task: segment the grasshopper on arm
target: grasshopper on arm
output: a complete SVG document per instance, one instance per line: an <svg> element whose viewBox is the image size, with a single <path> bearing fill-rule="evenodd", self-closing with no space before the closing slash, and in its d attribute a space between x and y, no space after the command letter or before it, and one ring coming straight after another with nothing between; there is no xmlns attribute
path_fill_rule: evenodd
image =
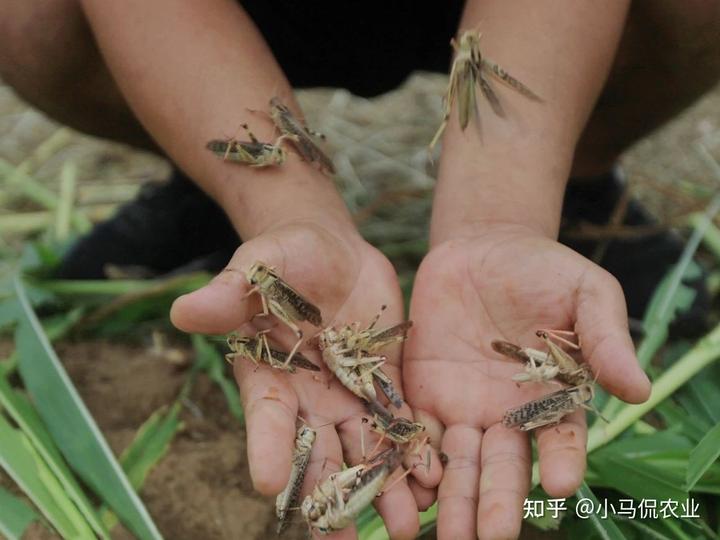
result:
<svg viewBox="0 0 720 540"><path fill-rule="evenodd" d="M245 164L257 168L282 165L286 159L287 153L282 147L282 143L286 140L292 140L294 136L285 134L281 135L274 143L268 143L260 142L249 129L247 123L241 126L247 131L250 141L241 141L234 139L226 140L210 140L205 147L224 160Z"/></svg>
<svg viewBox="0 0 720 540"><path fill-rule="evenodd" d="M232 364L237 356L248 358L258 367L261 363L265 363L271 367L277 369L291 373L295 373L297 368L319 372L320 368L305 357L305 356L297 352L288 364L287 359L289 354L270 347L267 337L267 331L262 331L257 333L255 337L251 337L232 335L227 338L227 343L232 352L226 355L226 360Z"/></svg>
<svg viewBox="0 0 720 540"><path fill-rule="evenodd" d="M315 326L319 327L323 324L320 310L302 296L276 274L274 269L263 263L258 261L246 272L246 278L252 287L247 296L257 292L260 296L262 303L262 314L267 315L271 313L289 327L297 336L298 340L288 355L284 363L285 367L289 366L303 340L303 331L299 328L298 323L306 321Z"/></svg>
<svg viewBox="0 0 720 540"><path fill-rule="evenodd" d="M443 133L450 118L452 107L457 101L458 116L461 129L465 130L472 115L478 122L479 118L477 103L476 85L487 100L497 116L504 117L504 113L499 99L492 87L488 76L492 77L531 100L541 102L540 98L526 86L503 69L483 56L480 47L481 33L477 29L463 32L458 40L452 39L451 44L455 52L455 56L451 69L448 86L443 101L443 119L428 148L430 153Z"/></svg>
<svg viewBox="0 0 720 540"><path fill-rule="evenodd" d="M321 169L325 172L331 175L335 173L335 168L332 161L317 145L314 141L312 135L318 136L319 134L313 132L302 122L293 115L287 106L282 103L280 99L276 96L270 100L270 116L277 129L284 135L288 136L292 144L303 159L311 163L318 163Z"/></svg>

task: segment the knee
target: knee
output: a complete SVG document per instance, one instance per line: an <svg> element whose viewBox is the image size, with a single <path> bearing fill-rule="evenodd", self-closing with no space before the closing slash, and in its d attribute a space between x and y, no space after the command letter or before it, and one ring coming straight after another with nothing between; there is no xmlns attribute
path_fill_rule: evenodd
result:
<svg viewBox="0 0 720 540"><path fill-rule="evenodd" d="M95 48L91 34L77 0L8 0L0 3L0 77L30 102L43 102L47 96L56 94L66 87L66 83L88 68L86 63Z"/></svg>

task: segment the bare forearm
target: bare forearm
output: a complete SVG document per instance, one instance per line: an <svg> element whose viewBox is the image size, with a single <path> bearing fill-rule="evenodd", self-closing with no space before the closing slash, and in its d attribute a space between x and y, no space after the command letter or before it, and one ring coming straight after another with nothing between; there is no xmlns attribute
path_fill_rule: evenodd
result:
<svg viewBox="0 0 720 540"><path fill-rule="evenodd" d="M472 122L463 133L459 128L454 110L444 140L431 234L433 243L468 234L488 222L512 223L528 227L548 236L555 236L558 230L563 195L576 143L608 73L623 26L628 4L627 0L598 3L589 1L555 0L550 2L487 0L468 2L460 30L478 27L482 30L482 53L528 86L543 99L542 103L531 101L510 90L495 84L507 118L496 117L479 92L481 130Z"/></svg>
<svg viewBox="0 0 720 540"><path fill-rule="evenodd" d="M276 136L266 115L252 113L248 109L267 111L269 98L276 94L294 106L290 87L257 29L237 3L227 0L210 0L203 2L172 0L108 2L103 0L83 0L83 5L104 57L125 97L144 126L173 160L177 163L223 206L243 238L248 239L271 227L290 221L305 220L330 222L351 229L351 221L332 181L292 154L281 168L259 171L222 162L204 148L209 139L232 135L246 121L260 139L270 141Z"/></svg>

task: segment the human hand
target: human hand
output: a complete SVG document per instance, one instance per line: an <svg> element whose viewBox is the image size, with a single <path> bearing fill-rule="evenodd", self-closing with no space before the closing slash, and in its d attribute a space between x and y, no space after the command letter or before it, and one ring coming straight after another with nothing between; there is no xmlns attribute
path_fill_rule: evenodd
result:
<svg viewBox="0 0 720 540"><path fill-rule="evenodd" d="M254 335L256 330L250 322L262 310L257 295L243 298L250 289L244 273L257 260L275 267L278 274L289 284L321 309L325 326L356 321L367 324L383 304L388 306L379 324L390 325L403 320L403 304L394 269L387 259L346 227L326 227L307 221L297 221L273 228L242 245L224 270L206 287L177 299L170 314L174 324L184 331L220 334L241 328L244 335ZM362 460L360 433L364 428L367 451L371 449L377 439L360 420L367 414L363 403L329 374L317 352L302 350L303 354L323 369L322 375L300 369L294 374L287 374L263 365L257 368L246 359L238 358L234 364L246 417L248 457L254 487L264 495L274 495L281 491L288 480L298 414L312 426L319 427L303 490L303 497L319 481L341 468L343 463L356 464ZM412 491L404 480L377 499L376 505L392 538L414 538L418 530L417 504L414 497L426 497L438 483L441 475L439 461L435 457L428 472L422 467L413 470ZM400 346L387 351L388 361L383 367L400 392ZM274 317L271 338L289 350L298 338ZM333 538L353 538L356 532L347 528ZM409 407L405 403L397 414L412 419ZM303 324L306 338L318 331Z"/></svg>
<svg viewBox="0 0 720 540"><path fill-rule="evenodd" d="M535 331L540 328L573 329L581 339L583 354L603 387L625 401L637 403L647 399L651 385L638 365L628 330L625 304L621 288L611 275L566 247L521 225L489 225L469 236L440 243L426 257L417 273L409 315L416 325L405 346L403 379L407 398L418 420L435 427L434 438L448 457L437 495L439 506L437 529L439 538L514 538L519 535L523 513L523 502L529 491L532 460L528 436L519 430L505 428L501 422L505 410L558 389L550 384L518 384L510 378L521 366L505 361L489 347L492 339L504 339L526 347L535 344ZM586 422L582 408L556 425L535 430L542 486L551 497L570 497L583 480L586 462Z"/></svg>

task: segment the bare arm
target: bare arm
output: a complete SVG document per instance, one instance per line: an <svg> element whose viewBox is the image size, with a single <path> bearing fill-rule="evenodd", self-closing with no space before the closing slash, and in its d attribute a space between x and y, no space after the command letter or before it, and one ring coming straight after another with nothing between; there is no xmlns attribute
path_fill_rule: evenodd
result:
<svg viewBox="0 0 720 540"><path fill-rule="evenodd" d="M540 386L517 386L511 378L518 368L499 360L489 343L497 338L524 344L536 343L535 331L541 328L573 329L581 339L584 358L606 390L629 402L643 402L650 394L650 384L636 360L628 329L625 303L621 288L609 273L557 242L563 195L577 141L610 68L628 6L627 0L598 3L585 0L474 0L467 5L460 31L480 26L482 53L543 98L540 104L494 82L506 115L500 119L479 95L481 132L473 121L461 132L454 109L444 139L431 226L431 249L416 274L410 312L415 327L405 347L403 379L409 403L426 422L445 426L439 445L448 458L438 490L438 538L517 539L521 529L523 502L530 488L532 453L528 434L502 425L504 412L551 391ZM564 418L558 425L535 430L541 485L551 497L567 497L576 491L586 473L586 415L581 409Z"/></svg>
<svg viewBox="0 0 720 540"><path fill-rule="evenodd" d="M246 332L260 308L256 298L245 297L250 288L242 272L258 259L276 268L279 274L321 308L324 321L367 321L381 304L389 304L385 315L392 321L402 320L402 298L392 264L359 237L332 180L291 154L283 167L260 171L225 163L205 149L206 140L232 134L242 122L248 122L261 140L272 140L274 131L268 119L245 109L267 110L269 99L276 94L293 107L290 87L254 25L234 0L187 1L172 0L108 2L104 0L81 0L106 61L134 113L169 155L224 207L244 242L224 271L203 288L177 299L170 314L174 324L187 332L224 333L239 328ZM357 432L364 409L360 401L338 385L328 388L307 373L290 375L264 367L257 369L240 358L234 365L246 416L248 459L255 489L268 496L280 492L288 479L298 413L312 426L320 426L306 480L306 489L344 464L358 462L363 454ZM378 499L375 503L393 537L414 537L418 528L417 505L405 480ZM288 350L298 338L281 325L272 328L271 338ZM430 491L440 480L440 467L436 464L428 475L418 469L418 484ZM387 371L400 389L400 351L388 356ZM337 534L337 538L353 538L350 528ZM407 405L399 413L411 417Z"/></svg>
<svg viewBox="0 0 720 540"><path fill-rule="evenodd" d="M624 23L629 1L623 0L599 3L590 1L556 0L549 2L486 0L475 0L467 4L460 30L479 27L482 32L481 44L483 53L542 97L543 103L533 102L496 82L495 86L508 118L498 118L479 94L481 131L472 122L464 132L460 131L454 110L444 141L432 228L432 242L436 244L448 238L472 233L479 223L497 222L523 225L552 238L557 235L564 190L571 166L575 146L609 71Z"/></svg>
<svg viewBox="0 0 720 540"><path fill-rule="evenodd" d="M207 140L233 135L243 122L248 122L261 140L274 139L272 125L264 115L251 113L248 109L267 111L269 99L276 94L296 109L289 85L257 29L238 3L227 0L192 2L174 0L107 2L100 0L83 0L83 5L105 60L129 104L144 126L171 158L223 206L243 239L247 240L274 226L293 221L329 223L352 235L353 229L347 211L332 182L293 154L282 168L260 171L223 163L204 148Z"/></svg>

